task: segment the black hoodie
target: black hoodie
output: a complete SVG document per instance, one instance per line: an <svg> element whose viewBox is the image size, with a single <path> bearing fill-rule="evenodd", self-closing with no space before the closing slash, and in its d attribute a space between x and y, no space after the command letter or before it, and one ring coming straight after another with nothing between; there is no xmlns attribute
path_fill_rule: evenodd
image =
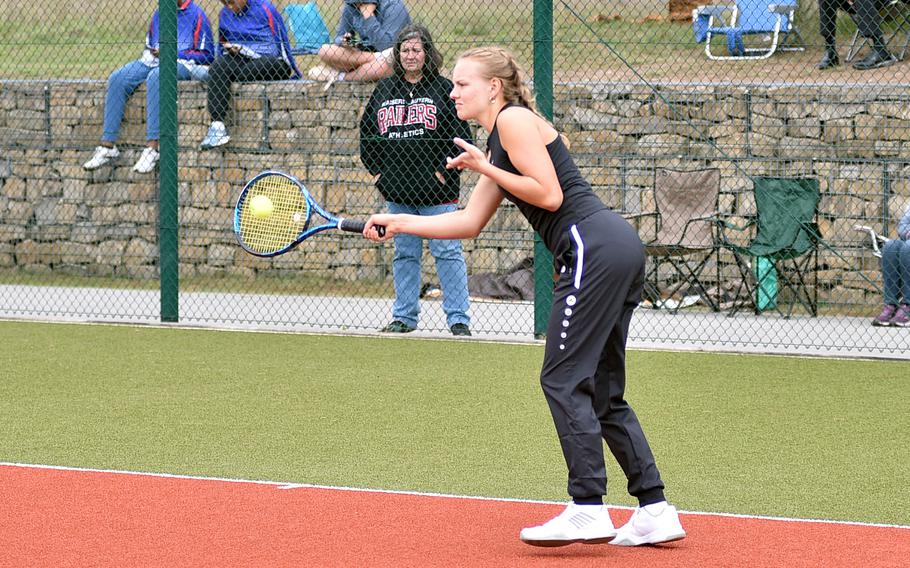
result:
<svg viewBox="0 0 910 568"><path fill-rule="evenodd" d="M452 82L442 76L426 77L414 85L397 74L378 83L371 96L360 122L360 144L361 160L371 175L382 174L376 186L386 200L405 205L434 205L457 202L460 188L458 171L445 169L446 157L458 155L462 150L451 141L455 136L470 141L470 129L467 123L457 118L454 103L449 97L452 87ZM442 173L447 183L442 183L436 178L435 172Z"/></svg>

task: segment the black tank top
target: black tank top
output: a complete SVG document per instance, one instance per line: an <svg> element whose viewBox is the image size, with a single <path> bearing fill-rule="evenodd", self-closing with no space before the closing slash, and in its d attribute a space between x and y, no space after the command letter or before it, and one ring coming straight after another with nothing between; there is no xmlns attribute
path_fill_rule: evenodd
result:
<svg viewBox="0 0 910 568"><path fill-rule="evenodd" d="M571 226L593 213L606 208L602 201L594 194L588 181L584 179L563 142L562 137L558 135L555 140L546 146L550 158L556 172L559 183L564 195L560 208L552 212L528 203L511 194L506 190L500 187L509 201L515 204L541 238L544 244L552 253L556 254L560 238L565 235ZM487 147L492 165L518 175L523 175L512 163L507 152L502 146L499 138L497 121L487 140ZM509 103L503 109L516 105Z"/></svg>

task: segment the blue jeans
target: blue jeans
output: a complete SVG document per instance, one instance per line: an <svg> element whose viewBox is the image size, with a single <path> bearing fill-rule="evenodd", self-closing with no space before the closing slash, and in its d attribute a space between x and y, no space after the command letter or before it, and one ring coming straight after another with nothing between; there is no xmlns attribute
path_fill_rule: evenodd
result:
<svg viewBox="0 0 910 568"><path fill-rule="evenodd" d="M146 105L147 121L147 140L158 140L160 135L159 118L159 68L147 66L138 60L134 60L115 71L109 76L104 113L103 141L113 143L117 141L126 103L128 99L144 81L147 85ZM208 68L196 67L191 70L178 62L178 80L204 80Z"/></svg>
<svg viewBox="0 0 910 568"><path fill-rule="evenodd" d="M884 304L896 305L900 303L910 304L910 243L896 238L887 242L881 249L882 255L881 262L884 287Z"/></svg>
<svg viewBox="0 0 910 568"><path fill-rule="evenodd" d="M469 307L466 264L462 252L461 240L450 240L428 239L429 248L436 261L436 267L443 293L443 307L449 327L459 323L469 325L471 320L467 314ZM401 321L412 328L417 326L419 311L419 297L421 285L421 262L423 238L411 235L399 234L394 237L395 252L393 260L393 269L396 297L393 307L393 319ZM457 210L457 204L448 204L425 206L409 206L387 201L389 212L428 216L446 213Z"/></svg>

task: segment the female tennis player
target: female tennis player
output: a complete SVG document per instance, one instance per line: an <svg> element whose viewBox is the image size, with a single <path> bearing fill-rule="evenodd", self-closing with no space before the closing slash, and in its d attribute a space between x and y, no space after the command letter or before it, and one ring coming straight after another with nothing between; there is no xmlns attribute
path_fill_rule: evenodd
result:
<svg viewBox="0 0 910 568"><path fill-rule="evenodd" d="M626 340L633 311L639 302L643 286L645 256L637 231L600 201L571 158L563 137L536 110L521 69L511 53L496 46L471 49L461 55L453 71L452 95L459 118L476 120L488 133L488 154L461 139L454 140L464 151L447 163L449 168L469 169L482 174L464 210L431 217L383 214L372 215L363 234L374 241L385 241L402 232L436 240L474 238L487 224L504 198L516 204L552 253L559 271L547 333L544 361L540 381L552 415L568 469L568 492L573 500L562 513L542 525L522 529L520 540L536 546L559 546L579 542L633 546L674 541L685 537L676 509L665 501L663 484L649 446L635 413L624 399ZM628 490L640 503L628 523L616 530L602 501L607 489L602 437L628 477ZM382 238L373 228L374 224L386 226Z"/></svg>

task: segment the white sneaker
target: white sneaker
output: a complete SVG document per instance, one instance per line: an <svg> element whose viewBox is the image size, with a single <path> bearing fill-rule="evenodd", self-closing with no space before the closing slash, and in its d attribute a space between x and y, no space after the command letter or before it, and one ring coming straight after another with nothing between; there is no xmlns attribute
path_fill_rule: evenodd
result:
<svg viewBox="0 0 910 568"><path fill-rule="evenodd" d="M86 170L95 170L115 158L119 157L120 153L116 146L111 148L99 145L95 150L92 158L83 164L83 168Z"/></svg>
<svg viewBox="0 0 910 568"><path fill-rule="evenodd" d="M138 160L135 164L132 169L134 172L146 174L151 172L155 169L160 157L160 153L152 147L146 147L142 152Z"/></svg>
<svg viewBox="0 0 910 568"><path fill-rule="evenodd" d="M200 146L201 150L206 150L224 145L231 140L224 123L219 121L213 121L206 135Z"/></svg>
<svg viewBox="0 0 910 568"><path fill-rule="evenodd" d="M520 533L520 539L529 545L547 547L563 546L574 543L594 544L607 542L615 536L616 532L606 506L600 505L578 505L571 502L561 514L542 525L522 529Z"/></svg>
<svg viewBox="0 0 910 568"><path fill-rule="evenodd" d="M637 508L628 522L618 529L616 536L609 544L624 546L637 546L645 544L657 544L679 540L685 537L686 533L680 523L677 511L674 507L664 501Z"/></svg>

